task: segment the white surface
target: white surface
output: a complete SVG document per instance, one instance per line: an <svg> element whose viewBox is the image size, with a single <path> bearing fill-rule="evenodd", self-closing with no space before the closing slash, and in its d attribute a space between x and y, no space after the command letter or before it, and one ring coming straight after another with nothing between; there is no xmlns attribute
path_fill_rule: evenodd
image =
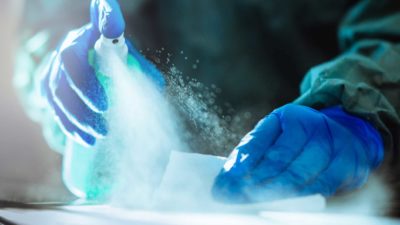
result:
<svg viewBox="0 0 400 225"><path fill-rule="evenodd" d="M275 225L315 225L319 224L326 225L394 225L400 224L400 221L384 218L363 216L315 213L300 213L278 212L264 212L256 214L249 214L207 213L186 213L168 212L146 211L137 211L114 208L109 206L75 206L73 207L66 207L62 210L43 210L39 211L25 210L0 210L0 216L18 224L31 225L55 225L53 224L62 225L70 224L77 225L87 225L91 224L102 225L110 224L117 225L135 224L146 225L222 225L258 225L262 224Z"/></svg>

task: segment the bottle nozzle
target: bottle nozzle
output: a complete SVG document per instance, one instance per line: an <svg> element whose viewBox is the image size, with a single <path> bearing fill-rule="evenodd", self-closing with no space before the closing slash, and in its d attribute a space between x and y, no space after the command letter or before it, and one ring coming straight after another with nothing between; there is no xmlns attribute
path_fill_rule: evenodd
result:
<svg viewBox="0 0 400 225"><path fill-rule="evenodd" d="M127 62L128 50L123 33L120 37L112 39L107 38L102 35L100 37L95 43L96 61L99 65L99 69L102 73L107 75L107 67L108 69L107 63L110 63L110 55L114 55L120 58L123 62Z"/></svg>

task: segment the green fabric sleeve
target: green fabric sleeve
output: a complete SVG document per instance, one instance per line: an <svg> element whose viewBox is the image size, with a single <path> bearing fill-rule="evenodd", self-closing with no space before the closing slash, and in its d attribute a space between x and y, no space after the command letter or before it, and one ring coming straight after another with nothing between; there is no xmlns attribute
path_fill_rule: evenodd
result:
<svg viewBox="0 0 400 225"><path fill-rule="evenodd" d="M299 104L310 106L318 109L335 105L342 105L345 110L363 118L371 123L381 132L385 147L385 163L391 165L397 163L399 159L400 121L399 113L400 107L400 2L387 0L369 0L360 2L350 11L343 21L339 29L339 38L340 44L344 51L341 55L331 61L312 68L306 75L300 87L301 95L295 102Z"/></svg>

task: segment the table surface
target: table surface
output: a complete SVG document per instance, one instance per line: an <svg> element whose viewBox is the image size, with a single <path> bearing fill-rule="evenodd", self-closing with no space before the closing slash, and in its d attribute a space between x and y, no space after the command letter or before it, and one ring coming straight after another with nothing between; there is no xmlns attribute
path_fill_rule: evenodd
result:
<svg viewBox="0 0 400 225"><path fill-rule="evenodd" d="M256 225L260 224L277 225L294 224L299 225L304 224L311 225L315 224L332 225L344 224L355 225L361 224L366 225L374 224L385 225L400 224L400 220L396 220L387 218L368 215L364 212L370 213L374 211L369 210L356 213L357 209L367 209L371 206L377 205L377 200L365 205L368 196L361 195L363 201L358 201L356 197L349 202L345 202L337 208L341 209L341 213L335 212L327 207L325 198L319 195L307 196L253 204L234 205L217 203L211 197L209 193L215 177L224 163L225 159L213 156L176 152L171 155L170 161L160 186L154 196L155 203L150 210L142 205L140 209L125 205L118 201L112 205L99 205L94 202L80 200L70 203L63 202L58 204L52 203L32 203L28 204L0 201L0 224L10 225L14 224L35 225L58 225L71 224L75 225L86 224L106 225L113 224L119 225L132 224L157 225L219 225L223 224L236 225ZM128 191L133 188L120 192L123 198L128 198L128 202L133 203L134 199L129 200L130 195Z"/></svg>
<svg viewBox="0 0 400 225"><path fill-rule="evenodd" d="M119 225L132 224L155 225L219 225L223 224L240 225L245 225L249 224L256 225L262 224L275 225L295 224L298 225L304 224L311 225L315 224L334 225L340 224L349 225L359 224L368 225L372 224L389 225L400 224L400 220L391 219L387 218L362 215L339 214L322 212L289 212L267 211L257 211L250 213L244 213L185 211L162 211L140 210L124 209L106 205L96 205L92 206L61 206L33 208L24 207L6 208L0 209L0 224L9 225L18 224L31 225L37 225L72 224L76 225L85 224L107 225L112 224Z"/></svg>

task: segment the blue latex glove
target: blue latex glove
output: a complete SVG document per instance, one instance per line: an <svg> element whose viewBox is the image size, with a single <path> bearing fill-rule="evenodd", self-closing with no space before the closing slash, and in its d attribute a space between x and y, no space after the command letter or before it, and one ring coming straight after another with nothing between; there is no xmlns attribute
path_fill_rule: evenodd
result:
<svg viewBox="0 0 400 225"><path fill-rule="evenodd" d="M372 169L376 168L381 162L383 158L383 144L379 133L368 122L344 112L340 107L329 108L319 111L303 106L288 104L276 110L259 122L253 130L244 137L238 146L234 149L224 167L216 179L212 190L214 198L221 201L234 203L257 202L319 193L327 197L339 192L352 190L364 185Z"/></svg>
<svg viewBox="0 0 400 225"><path fill-rule="evenodd" d="M53 55L48 72L42 83L42 89L64 133L71 137L76 141L84 145L94 145L97 138L103 138L108 133L107 122L102 114L108 109L108 102L105 90L97 78L94 70L89 64L88 58L89 50L94 48L94 45L102 33L107 38L118 38L124 33L125 27L125 22L119 5L116 0L93 0L91 4L91 22L83 27L79 29L69 32L67 36L59 48ZM138 52L131 43L127 41L129 52L138 62L142 71L149 76L160 86L164 86L164 78L158 70L142 56Z"/></svg>

